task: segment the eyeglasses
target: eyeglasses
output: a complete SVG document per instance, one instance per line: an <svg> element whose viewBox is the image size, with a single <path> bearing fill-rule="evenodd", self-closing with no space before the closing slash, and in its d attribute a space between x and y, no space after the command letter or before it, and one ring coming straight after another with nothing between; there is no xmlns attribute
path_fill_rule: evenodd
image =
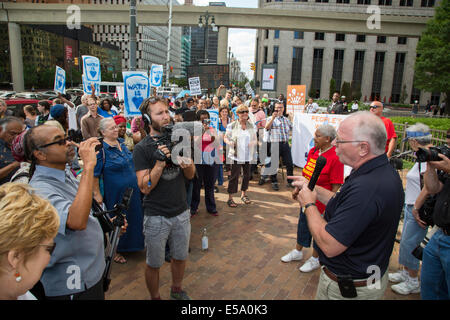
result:
<svg viewBox="0 0 450 320"><path fill-rule="evenodd" d="M69 137L65 136L65 137L59 140L46 144L42 145L37 147L37 149L45 148L52 145L57 144L63 146L61 145L65 145L68 140L70 141Z"/></svg>
<svg viewBox="0 0 450 320"><path fill-rule="evenodd" d="M374 108L373 109L379 108L378 107L378 106L370 106L370 109Z"/></svg>
<svg viewBox="0 0 450 320"><path fill-rule="evenodd" d="M239 112L238 113L238 114L249 113L249 111L241 111Z"/></svg>
<svg viewBox="0 0 450 320"><path fill-rule="evenodd" d="M50 255L54 252L56 245L55 241L54 243L50 245L41 244L38 246L42 246L46 248L45 249L49 252Z"/></svg>

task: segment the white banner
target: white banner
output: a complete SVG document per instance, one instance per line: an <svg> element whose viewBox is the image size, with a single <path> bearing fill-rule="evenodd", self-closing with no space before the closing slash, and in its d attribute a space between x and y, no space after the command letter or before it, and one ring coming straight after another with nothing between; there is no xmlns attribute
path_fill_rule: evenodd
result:
<svg viewBox="0 0 450 320"><path fill-rule="evenodd" d="M126 117L141 115L139 108L144 99L148 98L150 95L150 83L148 73L144 71L123 71L124 87L124 104L125 108L124 112Z"/></svg>
<svg viewBox="0 0 450 320"><path fill-rule="evenodd" d="M252 95L250 96L254 97L254 91L251 86L249 82L248 81L245 85L246 90L247 94Z"/></svg>
<svg viewBox="0 0 450 320"><path fill-rule="evenodd" d="M337 130L340 123L342 121L348 116L346 115L322 114L312 114L298 113L298 112L294 114L292 141L292 156L294 164L299 167L304 167L309 150L314 146L314 134L318 126L325 124L330 124Z"/></svg>
<svg viewBox="0 0 450 320"><path fill-rule="evenodd" d="M65 70L58 66L56 66L55 78L54 85L54 91L59 93L64 94L65 92L66 74Z"/></svg>
<svg viewBox="0 0 450 320"><path fill-rule="evenodd" d="M193 77L188 79L189 80L189 84L190 94L193 95L201 95L201 89L200 78L198 77Z"/></svg>
<svg viewBox="0 0 450 320"><path fill-rule="evenodd" d="M150 74L150 83L151 87L160 87L162 86L163 72L163 67L162 65L152 64Z"/></svg>

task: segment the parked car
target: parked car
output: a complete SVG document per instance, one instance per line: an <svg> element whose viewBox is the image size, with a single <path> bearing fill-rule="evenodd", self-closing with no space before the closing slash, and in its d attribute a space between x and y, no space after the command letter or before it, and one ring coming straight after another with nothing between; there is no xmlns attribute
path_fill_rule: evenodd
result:
<svg viewBox="0 0 450 320"><path fill-rule="evenodd" d="M3 99L7 99L12 97L17 93L14 91L1 91L0 94L0 98Z"/></svg>
<svg viewBox="0 0 450 320"><path fill-rule="evenodd" d="M33 92L19 92L21 93L16 93L14 96L14 98L31 99L36 99L41 100L45 99L41 94Z"/></svg>
<svg viewBox="0 0 450 320"><path fill-rule="evenodd" d="M23 107L26 105L32 105L37 111L37 106L38 102L43 99L28 99L16 98L12 98L10 99L6 99L5 101L7 105L7 109L13 111L13 115L15 116L19 116L19 114L23 114Z"/></svg>
<svg viewBox="0 0 450 320"><path fill-rule="evenodd" d="M43 92L39 92L39 94L43 96L44 99L50 99L52 100L58 97L58 93L54 91L47 91Z"/></svg>
<svg viewBox="0 0 450 320"><path fill-rule="evenodd" d="M76 95L77 96L82 96L84 93L85 92L81 89L73 88L69 88L71 89L66 89L66 93L71 95L72 96Z"/></svg>

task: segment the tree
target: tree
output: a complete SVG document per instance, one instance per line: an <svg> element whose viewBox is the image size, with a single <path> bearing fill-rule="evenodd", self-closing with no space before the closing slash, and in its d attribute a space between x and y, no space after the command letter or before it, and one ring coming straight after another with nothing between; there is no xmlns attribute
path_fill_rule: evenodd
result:
<svg viewBox="0 0 450 320"><path fill-rule="evenodd" d="M308 92L309 99L310 98L311 98L315 99L316 95L316 91L313 86L311 86Z"/></svg>
<svg viewBox="0 0 450 320"><path fill-rule="evenodd" d="M406 100L408 97L407 91L406 88L406 84L404 84L399 98L400 103L405 104Z"/></svg>
<svg viewBox="0 0 450 320"><path fill-rule="evenodd" d="M428 20L426 28L422 34L416 50L418 55L415 65L415 77L414 84L417 88L431 92L441 92L445 93L446 98L446 113L450 114L450 0L442 0L440 6L435 8L435 14L433 18Z"/></svg>
<svg viewBox="0 0 450 320"><path fill-rule="evenodd" d="M331 77L330 81L329 90L329 97L331 100L334 93L335 91L336 93L336 82L333 77L332 79Z"/></svg>
<svg viewBox="0 0 450 320"><path fill-rule="evenodd" d="M343 82L341 89L341 97L344 96L346 97L346 101L351 101L352 97L351 96L351 87L349 82Z"/></svg>
<svg viewBox="0 0 450 320"><path fill-rule="evenodd" d="M38 74L36 71L36 67L33 63L27 62L25 62L23 66L24 80L24 84L26 88L32 88L32 87L36 88L38 84Z"/></svg>

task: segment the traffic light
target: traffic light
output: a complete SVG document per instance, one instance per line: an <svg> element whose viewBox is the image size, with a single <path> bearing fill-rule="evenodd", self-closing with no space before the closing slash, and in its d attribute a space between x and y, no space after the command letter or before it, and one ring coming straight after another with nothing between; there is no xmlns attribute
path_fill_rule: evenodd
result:
<svg viewBox="0 0 450 320"><path fill-rule="evenodd" d="M78 57L74 57L74 65L78 66Z"/></svg>
<svg viewBox="0 0 450 320"><path fill-rule="evenodd" d="M256 70L256 67L254 62L253 62L250 64L251 70L255 71L253 70Z"/></svg>

